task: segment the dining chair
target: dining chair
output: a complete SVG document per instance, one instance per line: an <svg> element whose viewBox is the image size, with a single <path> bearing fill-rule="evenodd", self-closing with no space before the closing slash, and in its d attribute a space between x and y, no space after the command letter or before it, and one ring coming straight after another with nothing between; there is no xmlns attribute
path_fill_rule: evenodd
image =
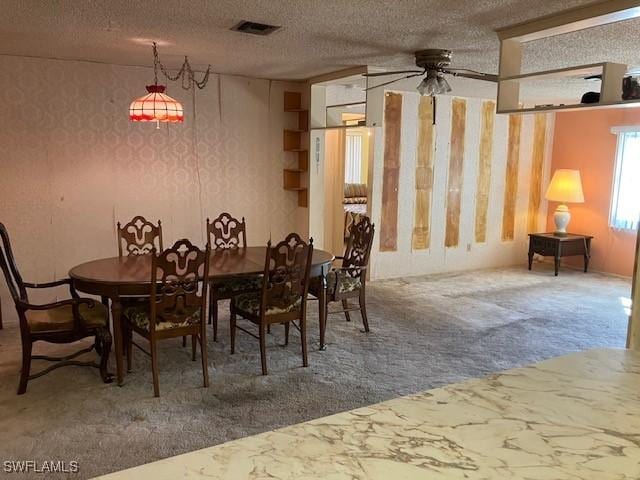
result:
<svg viewBox="0 0 640 480"><path fill-rule="evenodd" d="M371 223L369 217L361 216L360 220L350 226L344 256L337 256L336 260L342 260L341 266L334 267L326 274L326 286L322 285L319 278L314 278L310 283L310 294L320 299L320 288L326 288L326 303L319 305L320 324L326 329L328 314L344 313L347 321L351 321L349 311L360 311L362 318L365 332L370 332L366 308L366 274L375 231L375 225ZM329 311L329 304L338 301L342 303L342 310ZM348 300L352 298L359 298L359 307L350 307Z"/></svg>
<svg viewBox="0 0 640 480"><path fill-rule="evenodd" d="M231 353L235 353L235 340L236 328L259 340L261 359L262 374L267 376L266 349L266 329L271 324L285 324L285 346L289 342L289 324L292 323L300 332L302 348L303 366L308 366L306 338L306 307L311 261L313 253L313 238L307 244L296 233L291 233L282 241L273 247L268 242L261 288L257 291L240 294L234 297L231 302L230 330L231 336ZM237 315L258 326L258 335L237 325ZM294 320L299 320L298 326Z"/></svg>
<svg viewBox="0 0 640 480"><path fill-rule="evenodd" d="M140 301L127 305L123 308L125 348L127 353L127 370L131 371L132 359L132 346L134 345L151 357L154 396L159 397L158 362L157 342L162 339L192 336L192 361L196 360L196 343L200 345L204 383L205 388L209 385L207 362L206 322L205 320L208 282L203 280L208 277L210 253L209 244L204 251L191 244L189 240L183 239L176 242L172 247L157 254L154 248L151 252L152 260L150 291L148 301ZM149 352L133 341L133 331L149 342Z"/></svg>
<svg viewBox="0 0 640 480"><path fill-rule="evenodd" d="M105 307L91 299L79 297L70 278L39 284L24 282L15 261L8 233L4 225L0 222L0 264L10 293L14 301L19 321L22 346L22 367L17 394L20 395L26 392L28 382L61 367L70 365L95 367L99 369L102 380L109 384L113 378L106 368L111 348L112 338L108 328L108 313ZM33 344L39 341L57 344L71 343L92 336L96 338L93 344L72 354L61 357L54 357L32 354ZM68 285L71 298L46 304L34 304L29 300L28 289L41 289L57 287L64 285ZM31 363L33 359L57 362L37 373L31 374ZM100 357L100 363L72 360L80 355L92 351L94 347Z"/></svg>
<svg viewBox="0 0 640 480"><path fill-rule="evenodd" d="M163 251L162 223L159 219L156 225L139 215L134 217L131 221L122 226L120 222L117 223L117 237L119 257L128 256L150 255L154 248L158 251ZM149 297L143 296L136 296L123 299L125 305ZM187 342L186 336L182 338L182 346L185 347ZM108 299L103 296L102 301L108 307Z"/></svg>
<svg viewBox="0 0 640 480"><path fill-rule="evenodd" d="M206 219L207 238L215 251L214 255L224 257L225 251L241 249L247 247L246 224L244 217L240 221L225 211L212 221ZM213 339L217 342L218 318L218 301L231 299L238 294L259 290L261 286L261 275L248 275L233 278L212 280L210 284L209 315L208 322L213 325Z"/></svg>
<svg viewBox="0 0 640 480"><path fill-rule="evenodd" d="M147 220L142 216L136 216L122 227L119 221L117 227L118 252L120 257L130 255L143 255L150 254L154 248L158 251L163 251L162 228L161 220L158 220L157 226Z"/></svg>

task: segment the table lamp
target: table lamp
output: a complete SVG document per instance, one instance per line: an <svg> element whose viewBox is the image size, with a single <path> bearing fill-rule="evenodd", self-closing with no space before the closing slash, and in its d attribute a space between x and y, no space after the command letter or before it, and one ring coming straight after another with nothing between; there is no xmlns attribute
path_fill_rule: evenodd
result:
<svg viewBox="0 0 640 480"><path fill-rule="evenodd" d="M555 171L545 195L545 199L556 202L560 202L554 213L554 220L556 229L554 234L558 236L567 236L567 225L569 224L571 217L567 203L583 203L584 201L580 172L578 170L564 169L559 169Z"/></svg>

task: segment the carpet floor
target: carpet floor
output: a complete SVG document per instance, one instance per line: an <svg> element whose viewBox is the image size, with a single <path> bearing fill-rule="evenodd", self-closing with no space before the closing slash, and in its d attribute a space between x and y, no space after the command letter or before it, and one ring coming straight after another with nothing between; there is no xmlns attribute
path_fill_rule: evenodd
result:
<svg viewBox="0 0 640 480"><path fill-rule="evenodd" d="M317 306L312 301L309 325L309 368L301 367L300 343L295 329L290 344L283 348L284 328L274 327L267 343L268 376L261 376L258 341L238 331L236 355L229 355L228 314L221 313L220 339L215 343L209 340L210 388L203 389L200 362L191 363L189 347L183 350L180 340L167 340L160 345L160 399L153 398L150 363L142 352L134 351L134 366L123 387L102 384L95 369L68 367L30 382L26 395L16 396L20 358L19 330L13 322L0 331L0 460L49 460L78 461L81 472L72 478L89 478L242 437L408 394L592 347L624 347L629 307L630 282L616 277L565 270L556 279L546 265L538 265L533 273L519 268L487 270L374 282L368 285L369 319L372 331L365 335L358 312L348 324L342 315L329 316L327 351L318 351ZM60 347L37 346L34 353L61 351ZM43 362L35 362L31 371L37 371ZM10 476L30 479L29 475Z"/></svg>

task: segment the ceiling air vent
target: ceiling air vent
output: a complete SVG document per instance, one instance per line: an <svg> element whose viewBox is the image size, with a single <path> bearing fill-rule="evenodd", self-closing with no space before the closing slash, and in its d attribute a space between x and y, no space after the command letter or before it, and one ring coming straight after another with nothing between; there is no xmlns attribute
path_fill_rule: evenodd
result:
<svg viewBox="0 0 640 480"><path fill-rule="evenodd" d="M271 25L263 24L244 20L231 28L231 30L250 34L263 36L268 35L279 29L281 27Z"/></svg>

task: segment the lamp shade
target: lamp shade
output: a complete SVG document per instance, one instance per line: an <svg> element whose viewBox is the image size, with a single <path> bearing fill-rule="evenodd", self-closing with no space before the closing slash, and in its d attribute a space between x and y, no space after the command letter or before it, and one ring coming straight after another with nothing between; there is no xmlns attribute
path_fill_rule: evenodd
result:
<svg viewBox="0 0 640 480"><path fill-rule="evenodd" d="M564 169L559 169L555 171L550 184L545 195L546 199L552 201L566 203L584 203L584 198L580 173L578 170Z"/></svg>
<svg viewBox="0 0 640 480"><path fill-rule="evenodd" d="M131 121L144 122L184 122L183 108L181 103L164 93L166 87L161 85L150 85L146 87L148 94L133 101L130 106L129 111L129 116Z"/></svg>

